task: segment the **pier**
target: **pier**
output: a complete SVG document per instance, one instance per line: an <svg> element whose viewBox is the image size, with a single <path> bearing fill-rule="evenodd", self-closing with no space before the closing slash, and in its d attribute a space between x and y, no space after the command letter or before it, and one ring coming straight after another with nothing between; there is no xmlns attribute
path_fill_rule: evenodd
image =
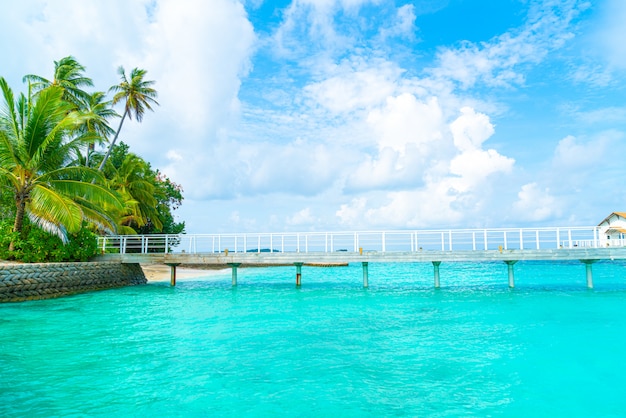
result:
<svg viewBox="0 0 626 418"><path fill-rule="evenodd" d="M592 264L600 260L626 260L626 243L607 242L600 234L598 227L558 227L552 228L518 228L406 231L318 232L296 233L199 234L165 235L132 235L100 237L98 245L101 251L98 261L117 261L123 263L159 263L171 266L171 285L176 284L176 265L212 265L232 268L232 284L237 285L237 269L243 265L292 265L296 267L296 286L302 286L302 265L309 263L335 264L340 263L361 263L363 270L363 287L369 287L369 263L421 262L432 263L434 288L441 286L440 263L500 261L507 264L509 288L515 287L514 265L519 261L579 261L585 265L585 280L588 288L593 288Z"/></svg>

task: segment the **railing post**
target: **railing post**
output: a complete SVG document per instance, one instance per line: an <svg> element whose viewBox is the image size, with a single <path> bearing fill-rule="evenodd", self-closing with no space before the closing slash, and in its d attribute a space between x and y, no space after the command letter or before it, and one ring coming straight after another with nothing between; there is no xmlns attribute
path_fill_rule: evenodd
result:
<svg viewBox="0 0 626 418"><path fill-rule="evenodd" d="M568 238L569 248L571 249L573 247L572 244L571 229L568 229Z"/></svg>
<svg viewBox="0 0 626 418"><path fill-rule="evenodd" d="M257 253L260 253L261 251L261 238L260 233L257 238L258 238L257 241Z"/></svg>
<svg viewBox="0 0 626 418"><path fill-rule="evenodd" d="M449 245L449 251L452 251L452 230L450 230L448 231Z"/></svg>
<svg viewBox="0 0 626 418"><path fill-rule="evenodd" d="M503 231L504 244L503 246L504 250L505 250L509 249L507 247L507 235L506 231L507 230Z"/></svg>
<svg viewBox="0 0 626 418"><path fill-rule="evenodd" d="M487 231L486 229L485 229L483 230L484 238L484 250L487 251L488 249Z"/></svg>
<svg viewBox="0 0 626 418"><path fill-rule="evenodd" d="M519 231L520 235L520 250L522 250L524 249L523 236L523 230L521 227Z"/></svg>
<svg viewBox="0 0 626 418"><path fill-rule="evenodd" d="M382 251L383 253L386 252L386 236L385 232L382 232Z"/></svg>
<svg viewBox="0 0 626 418"><path fill-rule="evenodd" d="M354 233L353 242L354 248L354 252L357 252L359 247L358 242L358 233L356 232Z"/></svg>
<svg viewBox="0 0 626 418"><path fill-rule="evenodd" d="M476 251L476 234L474 230L472 233L472 237L473 251Z"/></svg>
<svg viewBox="0 0 626 418"><path fill-rule="evenodd" d="M558 227L556 230L556 238L557 244L556 242L557 246L556 247L557 249L560 248L560 230Z"/></svg>
<svg viewBox="0 0 626 418"><path fill-rule="evenodd" d="M296 235L297 242L297 246L296 251L298 253L300 253L300 235L298 232Z"/></svg>
<svg viewBox="0 0 626 418"><path fill-rule="evenodd" d="M328 233L325 233L325 253L328 253Z"/></svg>
<svg viewBox="0 0 626 418"><path fill-rule="evenodd" d="M539 231L540 230L536 230L536 249L539 250L540 248Z"/></svg>
<svg viewBox="0 0 626 418"><path fill-rule="evenodd" d="M596 227L593 229L594 243L594 248L598 248L599 244L599 229L600 228Z"/></svg>
<svg viewBox="0 0 626 418"><path fill-rule="evenodd" d="M272 253L274 252L273 245L273 235L274 234L270 233L270 252Z"/></svg>
<svg viewBox="0 0 626 418"><path fill-rule="evenodd" d="M441 251L445 251L445 238L443 230L441 233Z"/></svg>

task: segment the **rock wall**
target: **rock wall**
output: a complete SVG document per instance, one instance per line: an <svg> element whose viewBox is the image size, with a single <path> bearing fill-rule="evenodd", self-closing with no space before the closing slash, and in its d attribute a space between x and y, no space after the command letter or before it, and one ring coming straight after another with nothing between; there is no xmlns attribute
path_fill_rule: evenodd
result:
<svg viewBox="0 0 626 418"><path fill-rule="evenodd" d="M86 262L84 263L64 263L0 264L0 302L10 302L51 298L89 291L107 289L147 283L146 278L139 264L124 264L112 262Z"/></svg>

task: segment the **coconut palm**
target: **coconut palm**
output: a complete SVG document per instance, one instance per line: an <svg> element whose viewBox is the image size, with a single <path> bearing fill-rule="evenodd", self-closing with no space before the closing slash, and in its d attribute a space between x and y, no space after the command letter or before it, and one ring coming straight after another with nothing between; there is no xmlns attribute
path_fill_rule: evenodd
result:
<svg viewBox="0 0 626 418"><path fill-rule="evenodd" d="M42 90L35 96L20 95L16 100L12 91L4 79L0 77L0 87L4 101L4 108L0 110L0 185L10 189L15 199L16 211L13 232L22 233L24 216L28 215L35 224L67 241L67 232L77 232L81 227L83 220L91 221L103 228L114 230L115 224L101 207L121 207L120 199L104 185L103 175L92 168L68 165L85 141L83 136L76 135L76 129L83 121L79 113L73 110L73 105L63 99L64 89L58 86L51 86ZM13 241L8 250L15 250Z"/></svg>
<svg viewBox="0 0 626 418"><path fill-rule="evenodd" d="M125 206L118 218L118 229L122 229L130 233L136 233L136 229L145 226L149 221L158 230L163 229L157 209L156 189L152 179L145 177L153 174L146 162L135 154L130 153L125 156L119 167L114 167L110 159L105 171L111 188L119 194Z"/></svg>
<svg viewBox="0 0 626 418"><path fill-rule="evenodd" d="M88 134L93 137L93 142L89 142L85 158L85 165L90 166L90 157L94 150L94 141L101 145L109 140L107 139L116 132L109 126L108 119L119 116L111 106L113 102L105 100L106 96L104 92L96 92L91 94L81 108L84 119L84 123L80 129L84 134Z"/></svg>
<svg viewBox="0 0 626 418"><path fill-rule="evenodd" d="M152 86L156 82L143 79L148 71L142 69L134 68L130 74L130 79L126 76L124 68L120 66L118 70L122 80L120 84L115 86L111 87L110 91L115 92L112 102L114 105L120 102L124 101L124 112L120 121L118 128L100 165L98 170L102 171L108 159L118 137L126 117L132 120L133 115L138 122L141 122L145 113L146 109L152 110L151 104L159 105L156 100L157 92Z"/></svg>
<svg viewBox="0 0 626 418"><path fill-rule="evenodd" d="M90 87L94 85L90 78L84 76L85 67L80 64L74 57L69 56L54 62L55 67L53 81L36 75L28 75L24 76L23 80L31 85L32 91L36 94L48 87L53 86L57 86L63 88L63 99L71 103L77 107L81 107L81 104L89 100L89 93L85 92L81 87Z"/></svg>

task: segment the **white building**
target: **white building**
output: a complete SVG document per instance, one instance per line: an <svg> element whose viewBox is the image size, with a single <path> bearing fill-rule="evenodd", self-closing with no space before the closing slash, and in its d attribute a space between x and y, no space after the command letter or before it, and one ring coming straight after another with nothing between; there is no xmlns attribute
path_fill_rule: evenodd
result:
<svg viewBox="0 0 626 418"><path fill-rule="evenodd" d="M626 246L626 212L613 212L608 216L598 225L600 234L599 239L602 246Z"/></svg>

